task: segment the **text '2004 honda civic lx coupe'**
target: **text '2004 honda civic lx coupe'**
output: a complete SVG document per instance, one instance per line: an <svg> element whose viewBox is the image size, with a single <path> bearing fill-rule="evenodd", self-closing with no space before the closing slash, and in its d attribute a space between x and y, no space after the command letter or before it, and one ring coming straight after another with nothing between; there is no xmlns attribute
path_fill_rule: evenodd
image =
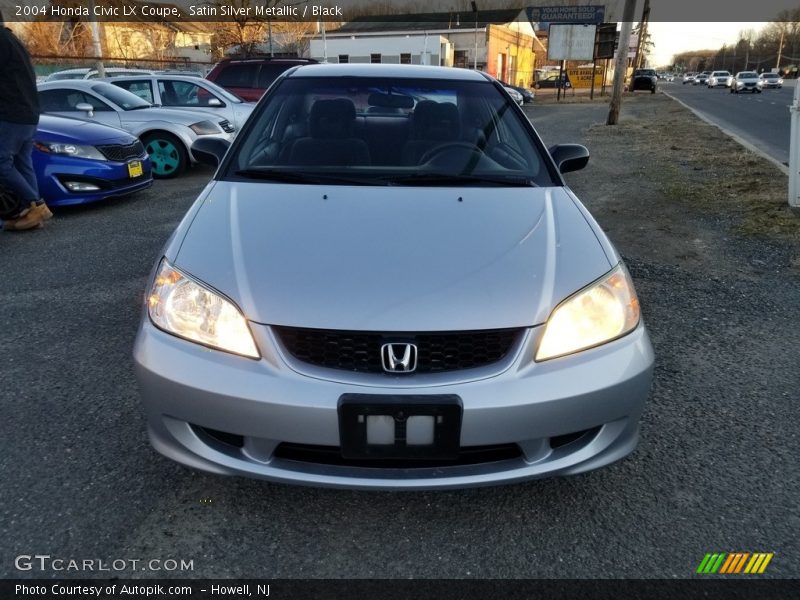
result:
<svg viewBox="0 0 800 600"><path fill-rule="evenodd" d="M319 486L396 489L435 489L510 483L544 476L574 474L604 466L629 454L638 442L638 422L651 382L653 354L631 278L612 244L560 176L586 165L589 153L580 145L561 145L546 150L529 121L496 81L478 72L448 68L376 65L310 65L289 70L270 89L230 148L222 139L197 141L193 153L220 167L169 240L151 276L134 354L152 444L161 454L201 470Z"/></svg>

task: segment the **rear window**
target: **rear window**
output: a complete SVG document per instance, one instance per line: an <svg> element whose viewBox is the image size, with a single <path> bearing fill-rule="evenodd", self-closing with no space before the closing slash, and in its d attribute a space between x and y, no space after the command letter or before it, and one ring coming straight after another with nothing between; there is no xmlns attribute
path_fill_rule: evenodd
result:
<svg viewBox="0 0 800 600"><path fill-rule="evenodd" d="M257 86L255 87L266 89L285 71L295 66L294 64L288 63L266 63L261 66L259 74Z"/></svg>
<svg viewBox="0 0 800 600"><path fill-rule="evenodd" d="M245 63L243 64L231 64L225 65L215 81L219 85L226 87L252 88L259 65L258 63Z"/></svg>

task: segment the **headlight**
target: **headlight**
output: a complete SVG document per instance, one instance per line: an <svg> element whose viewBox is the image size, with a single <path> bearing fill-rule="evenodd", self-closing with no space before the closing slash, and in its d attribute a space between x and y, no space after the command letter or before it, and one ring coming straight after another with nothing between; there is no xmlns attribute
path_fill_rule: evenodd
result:
<svg viewBox="0 0 800 600"><path fill-rule="evenodd" d="M93 146L68 143L35 141L34 146L40 151L47 154L52 154L69 156L81 158L106 161L108 159L98 150Z"/></svg>
<svg viewBox="0 0 800 600"><path fill-rule="evenodd" d="M193 124L189 126L197 135L210 135L222 133L222 131L217 125L210 121L204 120Z"/></svg>
<svg viewBox="0 0 800 600"><path fill-rule="evenodd" d="M244 316L235 305L215 292L185 275L171 266L166 260L162 260L148 299L148 310L150 318L156 326L174 335L202 344L233 353L253 358L260 357Z"/></svg>
<svg viewBox="0 0 800 600"><path fill-rule="evenodd" d="M570 297L555 308L548 319L536 355L536 360L541 361L569 354L605 343L627 334L637 326L640 318L640 310L638 300L630 276L624 266L620 264L604 277Z"/></svg>

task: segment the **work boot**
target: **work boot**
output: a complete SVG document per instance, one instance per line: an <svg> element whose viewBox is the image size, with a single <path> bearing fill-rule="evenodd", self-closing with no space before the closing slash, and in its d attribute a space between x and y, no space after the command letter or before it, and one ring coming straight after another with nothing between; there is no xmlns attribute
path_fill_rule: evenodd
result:
<svg viewBox="0 0 800 600"><path fill-rule="evenodd" d="M24 210L20 215L13 219L5 220L3 223L3 229L7 231L19 231L42 227L42 217L39 210L31 209L30 208Z"/></svg>
<svg viewBox="0 0 800 600"><path fill-rule="evenodd" d="M32 202L30 206L32 211L38 211L39 215L41 216L43 221L51 219L53 216L53 214L42 199L38 202Z"/></svg>

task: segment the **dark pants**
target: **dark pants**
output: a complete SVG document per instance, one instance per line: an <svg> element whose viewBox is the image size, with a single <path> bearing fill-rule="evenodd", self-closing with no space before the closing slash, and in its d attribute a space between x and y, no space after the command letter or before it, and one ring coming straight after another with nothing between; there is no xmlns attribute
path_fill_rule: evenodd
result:
<svg viewBox="0 0 800 600"><path fill-rule="evenodd" d="M37 125L15 123L0 121L0 182L15 193L20 200L20 210L29 206L31 202L39 200L38 186L35 173L32 165L32 156L33 140L37 129Z"/></svg>

